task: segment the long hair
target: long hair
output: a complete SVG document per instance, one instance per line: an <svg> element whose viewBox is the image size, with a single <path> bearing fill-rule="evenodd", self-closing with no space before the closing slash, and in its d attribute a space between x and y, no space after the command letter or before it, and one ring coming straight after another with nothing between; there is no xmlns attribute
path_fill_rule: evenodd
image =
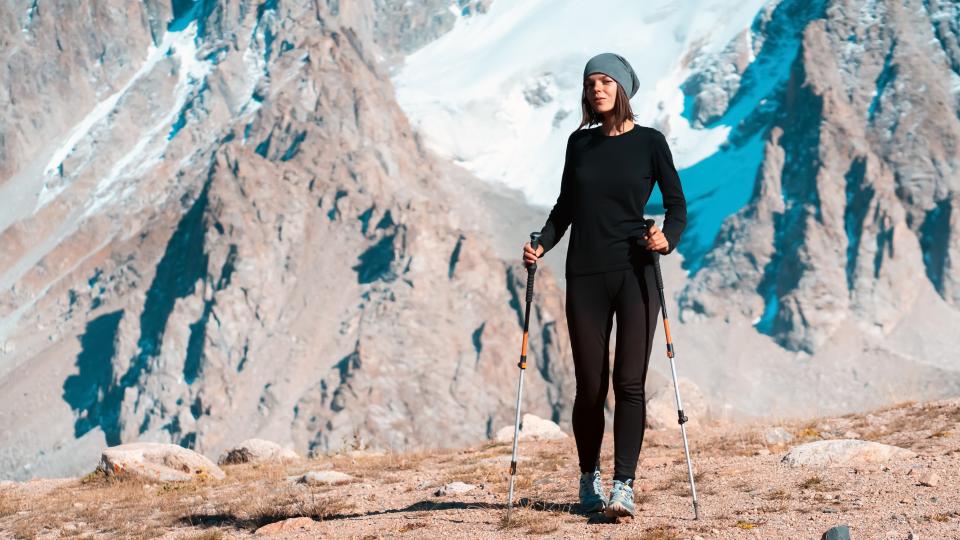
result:
<svg viewBox="0 0 960 540"><path fill-rule="evenodd" d="M615 103L612 111L615 126L620 127L629 119L636 121L636 116L632 110L629 99L624 90L617 82L617 93ZM578 130L586 126L591 126L595 124L602 124L603 116L594 109L587 95L587 89L583 87L581 97L582 119L580 124L577 129Z"/></svg>

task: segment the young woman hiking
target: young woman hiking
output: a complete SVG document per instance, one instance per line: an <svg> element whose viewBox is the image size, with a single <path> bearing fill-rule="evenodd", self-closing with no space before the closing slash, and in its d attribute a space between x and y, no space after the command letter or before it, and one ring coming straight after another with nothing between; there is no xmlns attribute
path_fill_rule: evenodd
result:
<svg viewBox="0 0 960 540"><path fill-rule="evenodd" d="M551 249L571 226L571 235L566 263L566 315L575 367L576 391L572 420L581 471L579 493L580 504L586 512L603 510L607 516L634 516L633 482L645 426L645 380L660 305L651 251L667 254L674 250L686 225L686 203L668 145L660 131L635 124L630 102L640 83L630 64L618 54L604 53L591 58L585 66L582 99L582 123L568 138L559 196L541 232L540 244L535 253L529 242L524 246L523 259L528 266ZM613 364L615 460L612 491L607 499L601 482L599 459L604 427L604 407L609 385L609 343L614 313L617 318L616 350ZM656 182L660 187L666 212L663 229L644 225L644 207Z"/></svg>

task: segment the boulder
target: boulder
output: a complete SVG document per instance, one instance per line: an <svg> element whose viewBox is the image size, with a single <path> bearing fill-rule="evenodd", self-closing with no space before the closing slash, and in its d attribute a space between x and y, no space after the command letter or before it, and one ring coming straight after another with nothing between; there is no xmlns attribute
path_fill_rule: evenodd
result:
<svg viewBox="0 0 960 540"><path fill-rule="evenodd" d="M678 414L672 380L657 387L649 396L646 403L646 423L648 428L655 429L670 429L678 427ZM702 421L708 412L707 404L703 393L697 385L688 379L679 378L679 386L684 413L688 418L687 427L696 426Z"/></svg>
<svg viewBox="0 0 960 540"><path fill-rule="evenodd" d="M103 451L98 468L108 475L130 475L161 482L172 481L188 481L198 479L222 479L226 476L219 467L206 457L196 452L174 444L147 442L137 442L110 447Z"/></svg>
<svg viewBox="0 0 960 540"><path fill-rule="evenodd" d="M521 427L519 437L521 441L554 440L569 437L560 428L558 424L531 414L524 414L521 421ZM497 431L495 438L496 442L512 442L513 438L514 426L510 425L503 427Z"/></svg>
<svg viewBox="0 0 960 540"><path fill-rule="evenodd" d="M249 463L282 463L299 460L299 456L292 450L284 448L276 443L262 439L252 438L244 441L226 451L219 459L219 465Z"/></svg>
<svg viewBox="0 0 960 540"><path fill-rule="evenodd" d="M821 467L842 466L859 466L877 464L899 459L907 459L917 456L914 452L898 447L874 442L849 439L837 439L812 442L794 447L783 457L782 462L792 467L803 466Z"/></svg>

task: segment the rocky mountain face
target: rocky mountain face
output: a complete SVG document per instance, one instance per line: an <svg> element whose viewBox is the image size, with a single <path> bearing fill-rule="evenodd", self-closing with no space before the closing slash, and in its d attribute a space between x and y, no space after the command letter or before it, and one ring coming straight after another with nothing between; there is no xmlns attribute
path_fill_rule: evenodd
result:
<svg viewBox="0 0 960 540"><path fill-rule="evenodd" d="M745 317L787 349L813 352L838 333L846 321L853 321L862 332L884 338L903 320L922 288L931 284L945 303L960 308L960 218L960 161L960 6L954 2L933 0L904 2L831 0L815 2L784 0L771 3L745 32L720 54L695 58L693 76L683 85L689 101L688 118L694 125L730 124L729 144L737 145L758 134L763 137L763 156L750 203L725 222L712 248L680 297L681 319Z"/></svg>
<svg viewBox="0 0 960 540"><path fill-rule="evenodd" d="M438 35L453 24L450 2L299 0L56 3L9 0L0 4L6 65L0 95L8 103L0 129L4 205L0 272L0 436L0 471L9 478L88 471L104 446L135 440L171 442L212 454L255 434L316 454L352 445L398 448L457 445L483 438L513 417L526 275L518 256L526 232L517 233L515 255L506 261L487 237L501 218L472 208L482 188L457 185L420 142L395 102L385 62L418 44L406 35L416 25ZM549 269L538 273L536 308L532 315L526 411L567 422L572 380L560 293ZM459 2L460 17L485 9L482 2Z"/></svg>

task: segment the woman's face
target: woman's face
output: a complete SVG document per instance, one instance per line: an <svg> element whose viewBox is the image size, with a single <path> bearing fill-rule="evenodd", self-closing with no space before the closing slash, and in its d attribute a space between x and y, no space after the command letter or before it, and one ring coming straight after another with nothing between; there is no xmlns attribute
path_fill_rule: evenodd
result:
<svg viewBox="0 0 960 540"><path fill-rule="evenodd" d="M602 73L595 73L588 76L584 81L584 86L585 96L596 112L600 114L605 114L613 109L616 101L617 91L617 84L614 79Z"/></svg>

